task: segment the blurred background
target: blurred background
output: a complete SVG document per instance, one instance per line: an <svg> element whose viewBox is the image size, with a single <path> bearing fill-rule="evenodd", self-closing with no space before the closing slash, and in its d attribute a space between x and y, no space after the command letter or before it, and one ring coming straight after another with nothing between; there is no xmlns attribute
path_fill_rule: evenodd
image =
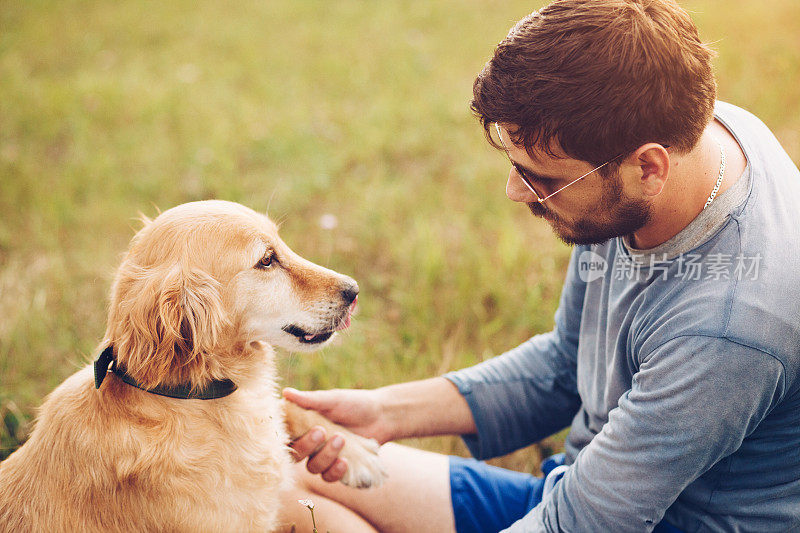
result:
<svg viewBox="0 0 800 533"><path fill-rule="evenodd" d="M302 256L357 278L361 288L360 311L350 330L319 354L280 354L283 384L299 388L372 387L439 374L487 359L551 327L569 252L527 209L504 198L508 161L485 142L482 129L468 111L473 79L514 22L545 2L471 0L201 1L1 0L0 5L0 460L26 439L37 406L51 389L89 360L104 332L109 280L143 213L149 217L185 201L218 198L241 202L282 222L282 237ZM754 112L771 127L796 163L800 156L800 3L795 0L694 0L682 2L719 55L716 63L721 98ZM559 436L493 462L536 473L540 457L560 448ZM456 437L411 441L411 445L462 455L466 450Z"/></svg>

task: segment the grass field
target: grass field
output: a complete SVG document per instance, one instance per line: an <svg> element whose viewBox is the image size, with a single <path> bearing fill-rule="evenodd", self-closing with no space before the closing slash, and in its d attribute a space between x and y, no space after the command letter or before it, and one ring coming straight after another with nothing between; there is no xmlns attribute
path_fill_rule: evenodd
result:
<svg viewBox="0 0 800 533"><path fill-rule="evenodd" d="M303 256L357 278L361 287L360 312L350 332L320 354L281 356L284 383L300 388L371 387L438 374L483 360L551 327L569 249L553 239L546 225L503 196L508 162L484 142L482 130L468 110L473 78L512 23L542 3L481 1L211 1L135 2L4 0L0 6L0 460L24 441L36 406L51 389L88 360L105 330L106 297L114 267L137 227L138 213L149 215L186 201L216 197L241 202L281 220L283 238ZM772 128L796 162L800 159L800 4L794 0L694 0L685 2L706 40L714 43L721 98L754 111ZM533 471L543 450L533 447L497 463ZM464 447L454 437L415 442L428 449L464 453ZM550 449L558 448L558 439L543 444Z"/></svg>

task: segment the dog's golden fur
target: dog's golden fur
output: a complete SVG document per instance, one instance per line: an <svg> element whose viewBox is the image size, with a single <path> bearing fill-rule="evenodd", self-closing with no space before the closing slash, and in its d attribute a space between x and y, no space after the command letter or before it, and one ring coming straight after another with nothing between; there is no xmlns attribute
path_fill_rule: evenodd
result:
<svg viewBox="0 0 800 533"><path fill-rule="evenodd" d="M46 398L29 441L0 465L0 531L271 531L275 525L280 490L291 483L287 442L317 424L333 426L313 413L278 401L272 346L301 350L315 349L348 323L356 284L348 278L299 258L279 239L275 225L264 216L235 203L210 201L185 204L165 212L137 233L117 273L112 289L107 332L96 353L113 345L116 360L143 386L190 384L200 388L217 379L231 379L240 387L232 395L212 400L182 400L155 395L130 386L110 372L96 391L90 365L68 378ZM350 434L343 454L350 464L345 481L354 486L378 485L383 477L372 442Z"/></svg>

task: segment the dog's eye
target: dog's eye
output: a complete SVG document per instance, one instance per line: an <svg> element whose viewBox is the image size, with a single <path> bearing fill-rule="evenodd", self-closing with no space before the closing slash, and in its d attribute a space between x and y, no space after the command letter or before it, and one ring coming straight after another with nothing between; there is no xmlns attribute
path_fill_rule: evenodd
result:
<svg viewBox="0 0 800 533"><path fill-rule="evenodd" d="M274 259L274 255L270 253L261 258L254 268L262 269L266 269L270 268L273 264L275 260Z"/></svg>

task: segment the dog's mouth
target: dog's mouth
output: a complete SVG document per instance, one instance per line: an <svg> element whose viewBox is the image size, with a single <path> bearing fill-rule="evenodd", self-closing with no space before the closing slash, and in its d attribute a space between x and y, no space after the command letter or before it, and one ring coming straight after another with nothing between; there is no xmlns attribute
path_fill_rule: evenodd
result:
<svg viewBox="0 0 800 533"><path fill-rule="evenodd" d="M287 325L282 328L285 332L290 334L297 338L301 343L308 344L318 344L327 341L334 333L334 331L326 331L321 333L313 334L296 325Z"/></svg>
<svg viewBox="0 0 800 533"><path fill-rule="evenodd" d="M306 330L300 326L293 324L285 326L281 329L285 332L295 337L300 342L304 344L319 344L324 342L331 338L336 331L344 330L350 326L351 322L351 318L357 304L357 297L348 308L344 316L339 321L337 325L332 329L319 332L313 333Z"/></svg>

